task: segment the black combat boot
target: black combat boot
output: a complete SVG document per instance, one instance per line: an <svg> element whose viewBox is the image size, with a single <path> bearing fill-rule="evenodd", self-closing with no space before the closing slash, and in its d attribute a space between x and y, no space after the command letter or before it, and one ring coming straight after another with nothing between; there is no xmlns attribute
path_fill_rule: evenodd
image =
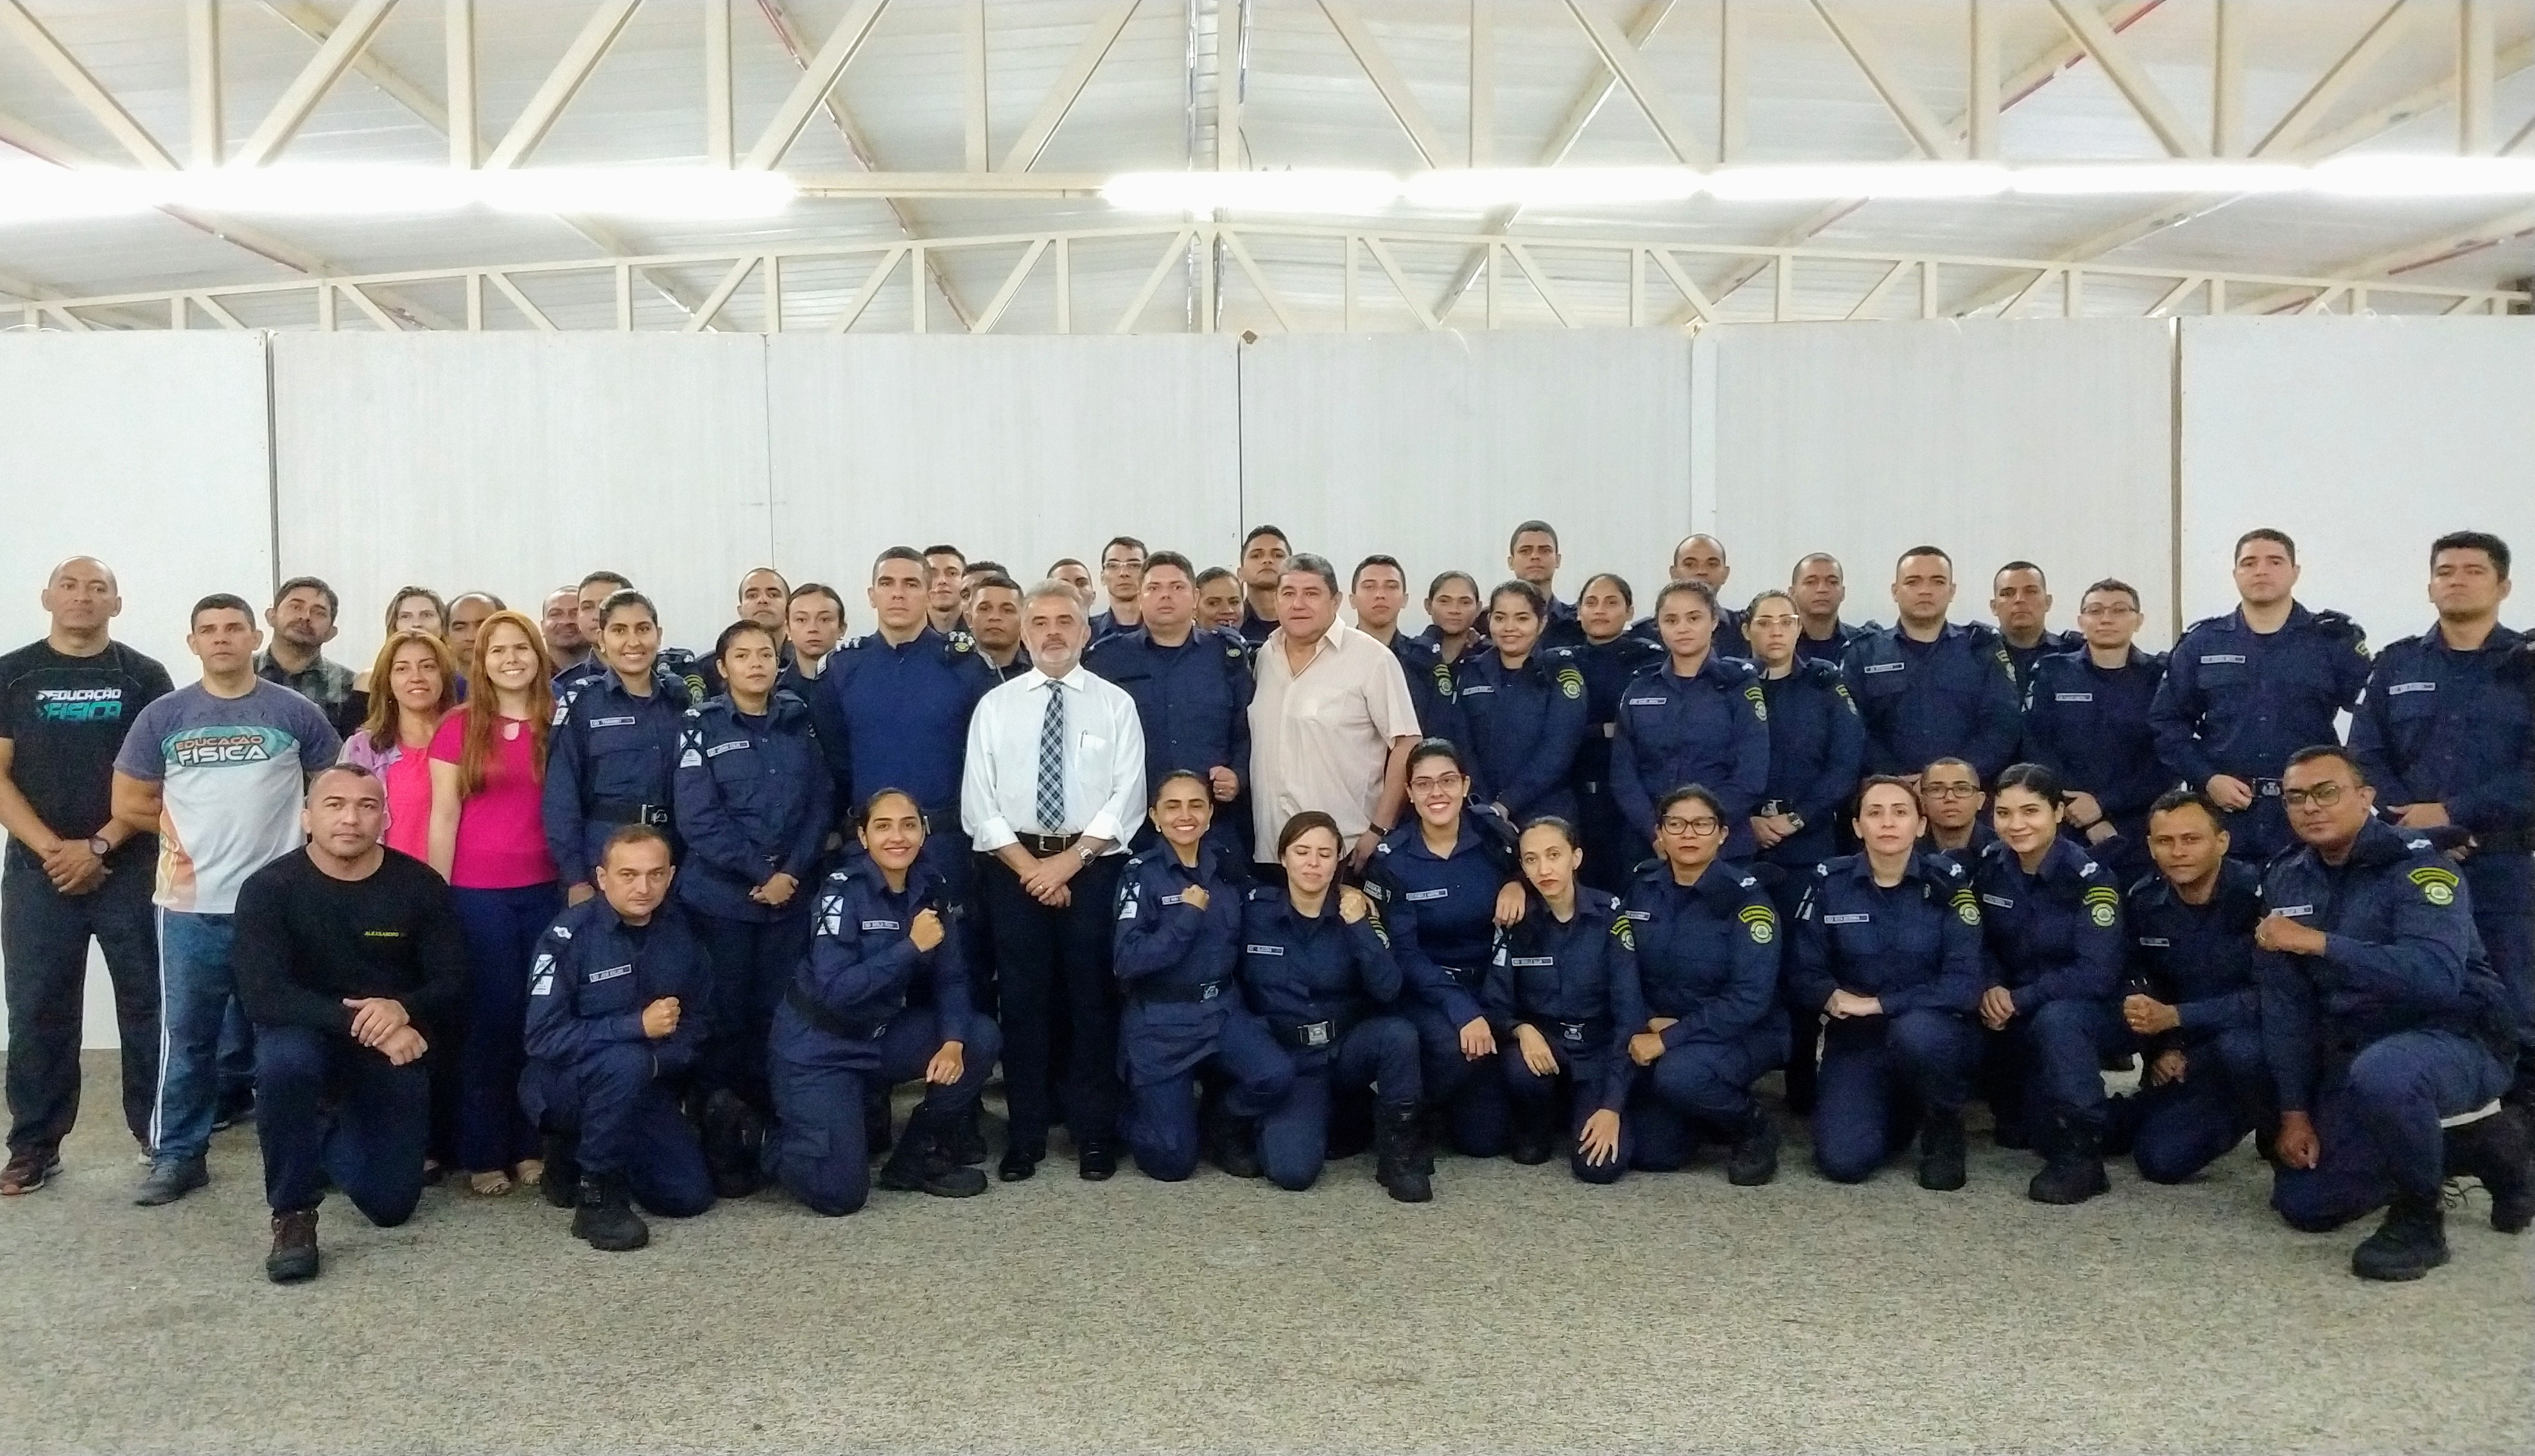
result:
<svg viewBox="0 0 2535 1456"><path fill-rule="evenodd" d="M878 1186L900 1191L918 1191L940 1197L967 1197L986 1192L987 1180L981 1172L954 1160L942 1132L943 1120L939 1112L919 1104L876 1179Z"/></svg>
<svg viewBox="0 0 2535 1456"><path fill-rule="evenodd" d="M643 1248L649 1241L648 1225L632 1208L623 1173L595 1174L585 1173L580 1182L579 1202L571 1232L594 1248L609 1251L628 1251Z"/></svg>
<svg viewBox="0 0 2535 1456"><path fill-rule="evenodd" d="M1394 1200L1413 1204L1431 1201L1432 1191L1429 1176L1417 1169L1415 1161L1418 1110L1415 1103L1384 1103L1377 1107L1375 1121L1377 1179Z"/></svg>
<svg viewBox="0 0 2535 1456"><path fill-rule="evenodd" d="M2525 1110L2506 1105L2499 1113L2444 1131L2444 1164L2449 1177L2472 1177L2480 1182L2492 1199L2491 1227L2507 1235L2523 1232L2535 1221L2535 1130L2531 1130Z"/></svg>
<svg viewBox="0 0 2535 1456"><path fill-rule="evenodd" d="M1921 1188L1938 1191L1957 1191L1966 1184L1966 1137L1960 1110L1943 1111L1928 1109L1922 1116L1918 1180Z"/></svg>
<svg viewBox="0 0 2535 1456"><path fill-rule="evenodd" d="M1726 1172L1729 1183L1738 1186L1756 1186L1769 1183L1776 1175L1781 1136L1765 1110L1756 1107L1737 1134L1726 1163Z"/></svg>
<svg viewBox="0 0 2535 1456"><path fill-rule="evenodd" d="M581 1172L577 1157L578 1135L548 1131L541 1131L543 1171L540 1188L544 1200L553 1207L566 1210L575 1207L578 1200Z"/></svg>
<svg viewBox="0 0 2535 1456"><path fill-rule="evenodd" d="M1417 1171L1430 1177L1435 1173L1435 1154L1445 1139L1447 1127L1447 1111L1440 1103L1430 1103L1422 1108L1416 1126L1417 1144L1415 1150Z"/></svg>
<svg viewBox="0 0 2535 1456"><path fill-rule="evenodd" d="M2353 1250L2352 1273L2364 1279L2391 1282L2415 1281L2425 1276L2428 1271L2448 1261L2450 1255L2443 1232L2443 1214L2437 1194L2419 1196L2398 1192L2379 1229Z"/></svg>
<svg viewBox="0 0 2535 1456"><path fill-rule="evenodd" d="M2109 1179L2102 1159L2099 1135L2090 1122L2059 1110L2049 1114L2044 1132L2045 1165L2028 1183L2028 1197L2035 1202L2058 1205L2073 1205L2109 1191Z"/></svg>
<svg viewBox="0 0 2535 1456"><path fill-rule="evenodd" d="M755 1111L729 1089L717 1089L708 1097L703 1112L701 1132L709 1170L718 1198L735 1199L748 1197L763 1185L762 1157L764 1126Z"/></svg>
<svg viewBox="0 0 2535 1456"><path fill-rule="evenodd" d="M989 1150L982 1122L983 1118L982 1105L972 1103L963 1115L952 1121L947 1130L947 1150L953 1161L963 1166L974 1167L982 1164L988 1157Z"/></svg>
<svg viewBox="0 0 2535 1456"><path fill-rule="evenodd" d="M1554 1151L1557 1107L1554 1098L1534 1103L1517 1100L1513 1109L1509 1155L1514 1163L1525 1166L1535 1166L1548 1162Z"/></svg>
<svg viewBox="0 0 2535 1456"><path fill-rule="evenodd" d="M1256 1150L1256 1126L1254 1121L1225 1115L1218 1120L1213 1140L1213 1157L1217 1167L1229 1176L1249 1181L1265 1176Z"/></svg>

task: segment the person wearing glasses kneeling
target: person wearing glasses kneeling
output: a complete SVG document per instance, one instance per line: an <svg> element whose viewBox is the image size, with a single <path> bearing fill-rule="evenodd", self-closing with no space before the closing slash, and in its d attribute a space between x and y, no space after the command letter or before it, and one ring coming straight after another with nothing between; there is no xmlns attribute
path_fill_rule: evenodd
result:
<svg viewBox="0 0 2535 1456"><path fill-rule="evenodd" d="M1919 1125L1921 1187L1950 1192L1966 1183L1962 1112L1983 1048L1973 1021L1982 989L1980 906L1966 871L1946 855L1917 848L1923 824L1908 780L1879 773L1864 780L1852 825L1865 850L1820 865L1795 921L1791 980L1801 1004L1819 1006L1827 1017L1813 1128L1817 1168L1834 1183L1862 1183L1909 1139L1913 1122Z"/></svg>
<svg viewBox="0 0 2535 1456"><path fill-rule="evenodd" d="M1583 861L1573 824L1545 817L1526 825L1520 840L1520 867L1535 898L1522 920L1499 933L1484 1001L1501 1047L1500 1062L1514 1109L1513 1159L1525 1165L1545 1162L1552 1152L1560 1090L1567 1093L1570 1169L1579 1181L1609 1184L1625 1172L1633 1149L1621 1114L1638 1070L1625 1050L1626 1039L1647 1023L1637 965L1634 930L1613 895L1580 885L1576 876Z"/></svg>
<svg viewBox="0 0 2535 1456"><path fill-rule="evenodd" d="M2066 796L2056 775L2037 763L2016 763L1999 775L1992 818L2000 840L1982 851L1973 874L1992 977L1980 1001L1980 1019L1989 1032L1982 1088L2002 1127L2001 1146L2037 1146L2047 1161L2030 1183L2027 1195L2037 1202L2072 1205L2110 1189L2102 1156L2107 1108L2100 1066L2107 1052L2128 1057L2133 1041L2118 1007L2125 950L2121 891L2113 874L2072 836L2059 832Z"/></svg>
<svg viewBox="0 0 2535 1456"><path fill-rule="evenodd" d="M774 1014L770 1040L770 1082L779 1124L767 1143L773 1176L813 1211L832 1216L855 1213L867 1200L870 1183L864 1113L866 1086L885 1088L921 1076L927 1091L878 1175L882 1187L951 1197L974 1196L987 1188L984 1175L954 1160L950 1136L975 1103L1002 1045L993 1021L973 1011L959 939L948 933L957 912L935 864L921 859L927 823L911 794L885 788L866 802L858 836L862 850L824 882L815 905L811 946ZM919 975L930 980L931 1005L909 1004Z"/></svg>
<svg viewBox="0 0 2535 1456"><path fill-rule="evenodd" d="M1430 1178L1416 1168L1416 1125L1422 1089L1416 1032L1393 1008L1403 987L1399 968L1371 902L1358 888L1336 884L1342 847L1335 819L1321 811L1306 811L1288 819L1275 845L1286 884L1250 889L1242 909L1242 991L1291 1060L1293 1082L1285 1097L1260 1121L1259 1151L1264 1173L1276 1185L1296 1192L1313 1185L1328 1156L1331 1093L1374 1088L1378 1182L1399 1202L1431 1200Z"/></svg>
<svg viewBox="0 0 2535 1456"><path fill-rule="evenodd" d="M1692 784L1669 793L1658 806L1655 844L1661 859L1638 872L1622 901L1637 942L1637 963L1648 1016L1627 1039L1628 1060L1643 1069L1627 1115L1636 1140L1635 1167L1655 1172L1688 1164L1702 1137L1732 1145L1726 1167L1729 1183L1748 1187L1774 1179L1780 1142L1775 1125L1753 1096L1753 1083L1787 1057L1787 1014L1778 993L1782 939L1770 888L1753 870L1717 858L1726 836L1723 810L1707 789Z"/></svg>
<svg viewBox="0 0 2535 1456"><path fill-rule="evenodd" d="M1516 861L1515 829L1499 816L1468 804L1472 781L1453 743L1430 736L1409 753L1407 795L1416 819L1387 836L1368 865L1365 889L1378 903L1408 989L1399 1008L1418 1032L1428 1112L1420 1142L1427 1148L1448 1138L1466 1157L1497 1157L1506 1151L1508 1117L1503 1078L1496 1072L1497 1042L1479 1001L1497 928L1520 917L1526 896Z"/></svg>
<svg viewBox="0 0 2535 1456"><path fill-rule="evenodd" d="M1292 1063L1243 1001L1238 977L1245 883L1227 847L1209 839L1215 798L1209 780L1189 768L1163 773L1149 815L1162 842L1131 859L1123 872L1117 904L1113 965L1126 993L1120 1038L1122 1067L1129 1085L1128 1145L1140 1168L1151 1179L1177 1183L1194 1173L1202 1149L1197 1074L1210 1064L1228 1083L1204 1133L1220 1168L1238 1178L1262 1176L1255 1146L1255 1120L1283 1101L1293 1082Z"/></svg>

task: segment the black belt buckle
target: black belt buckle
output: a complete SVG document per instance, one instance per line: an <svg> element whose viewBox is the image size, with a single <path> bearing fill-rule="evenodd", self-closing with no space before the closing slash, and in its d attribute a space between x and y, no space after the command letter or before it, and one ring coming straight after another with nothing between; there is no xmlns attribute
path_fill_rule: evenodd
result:
<svg viewBox="0 0 2535 1456"><path fill-rule="evenodd" d="M1316 1049L1329 1046L1335 1041L1335 1021L1331 1019L1306 1023L1297 1023L1294 1030L1297 1045L1304 1049Z"/></svg>
<svg viewBox="0 0 2535 1456"><path fill-rule="evenodd" d="M1589 1023L1562 1021L1555 1023L1559 1028L1561 1039L1571 1045L1581 1045L1585 1041Z"/></svg>
<svg viewBox="0 0 2535 1456"><path fill-rule="evenodd" d="M1042 856L1053 855L1071 847L1081 839L1081 834L1055 834L1021 833L1017 836L1034 855Z"/></svg>
<svg viewBox="0 0 2535 1456"><path fill-rule="evenodd" d="M2258 797L2279 798L2282 793L2282 781L2277 778L2265 778L2256 777L2249 782L2255 795Z"/></svg>
<svg viewBox="0 0 2535 1456"><path fill-rule="evenodd" d="M1210 1001L1217 999L1222 995L1224 988L1222 982L1208 982L1199 988L1196 1000L1200 1002Z"/></svg>
<svg viewBox="0 0 2535 1456"><path fill-rule="evenodd" d="M1770 799L1762 804L1755 813L1755 817L1763 818L1773 818L1789 812L1784 800Z"/></svg>
<svg viewBox="0 0 2535 1456"><path fill-rule="evenodd" d="M1445 965L1440 967L1443 973L1456 988L1467 989L1468 983L1465 972L1457 967Z"/></svg>

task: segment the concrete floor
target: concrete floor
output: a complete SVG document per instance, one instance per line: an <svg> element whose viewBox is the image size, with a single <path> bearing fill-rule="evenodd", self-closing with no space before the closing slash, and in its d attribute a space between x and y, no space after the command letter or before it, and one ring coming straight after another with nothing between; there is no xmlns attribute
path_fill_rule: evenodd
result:
<svg viewBox="0 0 2535 1456"><path fill-rule="evenodd" d="M2480 1192L2449 1223L2456 1261L2415 1286L2367 1286L2345 1271L2358 1231L2302 1237L2266 1213L2267 1174L2245 1147L2193 1186L2155 1189L2117 1167L2113 1194L2071 1211L2024 1200L2032 1159L1975 1143L1971 1187L1951 1196L1921 1192L1903 1163L1861 1188L1825 1184L1795 1143L1773 1186L1731 1189L1713 1166L1588 1189L1549 1167L1445 1160L1431 1206L1392 1205L1352 1159L1301 1196L1205 1172L1187 1185L1079 1183L1066 1162L963 1203L883 1193L859 1216L824 1221L772 1192L655 1232L649 1251L600 1255L567 1237L567 1217L526 1192L487 1201L437 1188L403 1229L372 1230L338 1197L326 1205L324 1278L286 1290L263 1280L266 1227L252 1128L216 1139L213 1186L163 1210L132 1207L133 1149L103 1099L109 1070L92 1056L90 1112L60 1182L0 1206L7 1358L0 1360L0 1450L233 1451L1278 1450L2080 1449L2520 1451L2535 1448L2535 1240L2493 1234Z"/></svg>

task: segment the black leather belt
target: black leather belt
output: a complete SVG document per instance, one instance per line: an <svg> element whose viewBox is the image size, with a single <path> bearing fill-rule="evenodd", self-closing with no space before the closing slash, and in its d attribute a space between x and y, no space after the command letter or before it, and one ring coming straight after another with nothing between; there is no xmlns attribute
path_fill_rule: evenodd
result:
<svg viewBox="0 0 2535 1456"><path fill-rule="evenodd" d="M796 982L786 988L785 999L790 1007L815 1029L846 1040L857 1041L875 1040L884 1034L897 1014L896 1010L876 1021L859 1025L836 1015L814 998Z"/></svg>
<svg viewBox="0 0 2535 1456"><path fill-rule="evenodd" d="M1475 972L1465 971L1458 967L1439 964L1439 968L1453 985L1464 990L1470 989L1476 976Z"/></svg>
<svg viewBox="0 0 2535 1456"><path fill-rule="evenodd" d="M1020 845L1034 855L1043 857L1059 853L1076 845L1083 837L1079 833L1054 835L1020 832L1016 836Z"/></svg>
<svg viewBox="0 0 2535 1456"><path fill-rule="evenodd" d="M1291 1048L1304 1051L1328 1049L1333 1050L1362 1018L1352 1013L1343 1013L1337 1016L1318 1021L1300 1022L1270 1019L1267 1024L1278 1041Z"/></svg>
<svg viewBox="0 0 2535 1456"><path fill-rule="evenodd" d="M1534 1016L1525 1018L1551 1043L1578 1051L1606 1050L1614 1028L1611 1018L1601 1017L1577 1021L1560 1020Z"/></svg>
<svg viewBox="0 0 2535 1456"><path fill-rule="evenodd" d="M1197 1003L1214 1001L1230 993L1229 982L1222 980L1211 980L1205 983L1150 986L1139 989L1136 994L1137 1000L1151 1002Z"/></svg>
<svg viewBox="0 0 2535 1456"><path fill-rule="evenodd" d="M599 801L588 807L585 818L595 821L622 824L643 824L657 828L668 827L673 819L670 806L618 801Z"/></svg>

